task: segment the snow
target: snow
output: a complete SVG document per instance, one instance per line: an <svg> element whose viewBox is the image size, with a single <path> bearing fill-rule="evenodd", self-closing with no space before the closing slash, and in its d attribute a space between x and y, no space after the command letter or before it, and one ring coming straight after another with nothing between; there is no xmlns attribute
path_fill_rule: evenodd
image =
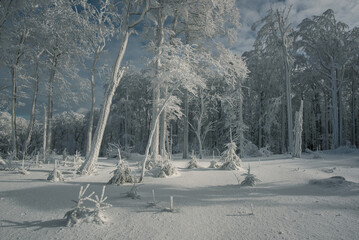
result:
<svg viewBox="0 0 359 240"><path fill-rule="evenodd" d="M175 155L174 164L178 169L179 175L163 178L155 178L146 175L143 184L138 185L137 192L141 198L132 199L125 196L134 184L117 185L106 185L107 202L113 206L104 210L109 222L102 225L91 223L82 223L72 227L66 227L65 213L77 205L71 200L77 200L80 187L90 184L88 191L100 194L103 186L111 177L111 173L116 167L117 159L99 159L98 170L90 176L74 175L74 171L69 167L59 167L65 178L65 182L54 183L45 181L54 164L45 164L43 168L29 168L30 175L15 174L15 171L0 171L0 240L11 239L357 239L359 223L359 155L358 151L349 153L321 152L321 159L313 159L313 154L302 153L302 158L292 158L288 155L273 155L267 158L242 158L243 169L250 165L251 173L261 180L255 187L239 187L235 174L244 180L243 172L207 168L212 159L198 159L200 169L186 169L188 162ZM336 181L331 185L329 179L334 176L342 176L351 184L340 184ZM170 207L170 196L173 196L175 212L167 212L162 210ZM152 191L154 189L157 207L148 207L153 200ZM137 160L127 159L131 168L136 169ZM310 184L320 179L320 184Z"/></svg>

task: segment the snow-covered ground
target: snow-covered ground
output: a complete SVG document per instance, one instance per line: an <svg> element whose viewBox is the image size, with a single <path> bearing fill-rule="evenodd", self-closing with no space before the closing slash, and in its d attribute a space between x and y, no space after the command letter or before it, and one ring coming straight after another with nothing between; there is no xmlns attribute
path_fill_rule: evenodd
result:
<svg viewBox="0 0 359 240"><path fill-rule="evenodd" d="M169 239L359 239L359 152L343 154L327 152L322 154L320 159L312 159L313 155L306 154L300 159L293 159L284 155L277 155L266 158L257 158L243 159L242 167L247 168L250 163L251 172L262 181L253 187L239 187L236 174L242 182L244 171L230 171L207 168L211 159L199 160L201 169L186 169L187 162L178 158L173 161L179 169L179 175L166 178L154 178L147 175L144 183L138 186L139 199L128 198L125 193L133 186L129 184L121 186L107 185L105 194L108 198L107 202L113 205L105 211L109 221L103 225L83 223L73 227L66 227L66 221L62 218L66 212L74 207L80 187L90 183L89 192L101 193L102 186L111 178L110 172L115 169L116 159L100 159L98 172L91 176L77 177L69 167L60 167L66 180L63 184L50 182L45 179L54 166L45 164L43 168L31 168L28 175L17 174L10 171L0 171L0 239ZM342 176L352 183L337 181L309 182L314 179L326 179L334 176ZM159 208L149 208L147 203L152 201L152 192L154 188ZM171 195L174 199L175 213L162 211L161 208L168 208ZM131 167L136 168L136 160L128 160Z"/></svg>

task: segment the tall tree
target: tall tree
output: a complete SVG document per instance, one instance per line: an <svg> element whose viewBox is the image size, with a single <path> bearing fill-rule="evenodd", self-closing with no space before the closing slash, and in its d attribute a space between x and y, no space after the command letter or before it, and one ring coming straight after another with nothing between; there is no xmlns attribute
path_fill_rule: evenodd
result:
<svg viewBox="0 0 359 240"><path fill-rule="evenodd" d="M292 60L290 54L293 42L293 37L290 35L293 31L289 19L290 7L289 9L285 8L281 10L279 9L274 10L271 8L268 12L266 16L259 22L252 26L254 30L260 23L262 25L258 33L255 43L255 47L271 53L274 56L279 55L282 62L281 67L277 67L282 69L282 76L284 80L286 88L285 87L286 98L287 120L288 151L291 154L293 150L293 130L292 115L291 76Z"/></svg>
<svg viewBox="0 0 359 240"><path fill-rule="evenodd" d="M343 138L342 136L343 126L342 92L341 94L344 75L347 63L349 62L347 46L348 48L348 39L350 35L347 25L335 19L334 11L329 9L319 16L314 16L310 19L306 18L299 24L299 28L296 34L298 38L297 43L298 47L304 50L311 63L330 84L325 83L324 86L327 87L331 94L332 124L332 148L336 148L341 144L343 144Z"/></svg>
<svg viewBox="0 0 359 240"><path fill-rule="evenodd" d="M119 39L120 39L120 45L114 65L112 74L107 86L104 102L102 106L99 119L91 147L90 153L80 168L78 173L85 174L90 174L94 171L98 158L103 136L106 126L114 94L123 75L125 70L121 65L124 55L126 51L129 37L134 31L134 27L141 23L150 8L150 4L149 0L138 1L124 0L120 6L121 12L120 16L121 27Z"/></svg>

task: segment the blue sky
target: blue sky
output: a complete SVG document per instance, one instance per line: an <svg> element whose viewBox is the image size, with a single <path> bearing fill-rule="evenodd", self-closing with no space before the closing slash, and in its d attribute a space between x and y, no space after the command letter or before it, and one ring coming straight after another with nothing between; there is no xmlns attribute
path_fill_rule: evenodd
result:
<svg viewBox="0 0 359 240"><path fill-rule="evenodd" d="M256 36L255 32L251 31L251 25L265 16L268 9L271 7L275 8L287 6L292 6L290 17L294 29L305 18L321 14L329 8L333 9L337 20L341 21L349 25L350 28L357 26L359 27L359 0L287 0L283 1L273 0L237 0L241 16L241 28L238 33L238 41L233 46L233 50L240 54L251 49ZM142 65L143 56L146 50L143 47L142 41L139 36L133 35L130 40L126 54L123 62L130 61L137 65ZM108 44L108 53L103 58L111 67L118 48L118 42L114 40ZM96 94L97 106L100 106L103 100L104 89L102 86L103 82L97 84ZM86 101L76 106L72 106L72 109L65 109L68 110L72 110L83 113L90 107L90 101ZM21 115L25 115L28 113L29 105L25 107L19 107L18 111ZM58 112L65 110L55 106Z"/></svg>

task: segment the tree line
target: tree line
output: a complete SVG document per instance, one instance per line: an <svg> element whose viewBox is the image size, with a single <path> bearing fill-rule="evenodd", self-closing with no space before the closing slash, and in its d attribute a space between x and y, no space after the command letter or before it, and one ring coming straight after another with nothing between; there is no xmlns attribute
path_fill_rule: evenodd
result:
<svg viewBox="0 0 359 240"><path fill-rule="evenodd" d="M81 173L91 173L99 155L105 153L109 143L117 143L127 150L143 153L152 158L170 158L171 153L182 153L185 159L193 149L200 157L220 153L232 135L239 148L238 154L242 157L261 153L260 149L278 153L293 152L293 117L303 99L303 122L302 149L330 149L349 144L354 146L358 144L358 28L349 29L346 24L336 20L334 12L328 8L323 14L305 19L294 29L291 25L290 8L269 9L266 16L251 27L258 34L252 49L239 56L232 47L233 43L241 40L237 34L240 23L238 6L234 0L217 1L211 0L150 0L124 1L102 0L95 1L77 0L38 0L34 1L6 0L0 3L0 33L1 49L0 66L2 73L0 89L1 108L11 114L2 113L1 151L17 159L45 147L47 152L55 151L60 154L65 148L72 153L77 150L83 153L87 160L81 168ZM123 64L130 38L141 38L147 56L142 67ZM54 116L54 111L60 103L71 105L84 99L91 99L91 110L85 115L69 112ZM95 87L102 77L105 90L104 100L99 110L95 109ZM30 116L28 121L18 118L16 112L17 107L29 101L31 97ZM101 60L107 49L117 53L112 66L108 66ZM117 39L117 49L108 49L108 42ZM47 97L47 104L37 104L39 95ZM45 134L43 125L47 126Z"/></svg>

